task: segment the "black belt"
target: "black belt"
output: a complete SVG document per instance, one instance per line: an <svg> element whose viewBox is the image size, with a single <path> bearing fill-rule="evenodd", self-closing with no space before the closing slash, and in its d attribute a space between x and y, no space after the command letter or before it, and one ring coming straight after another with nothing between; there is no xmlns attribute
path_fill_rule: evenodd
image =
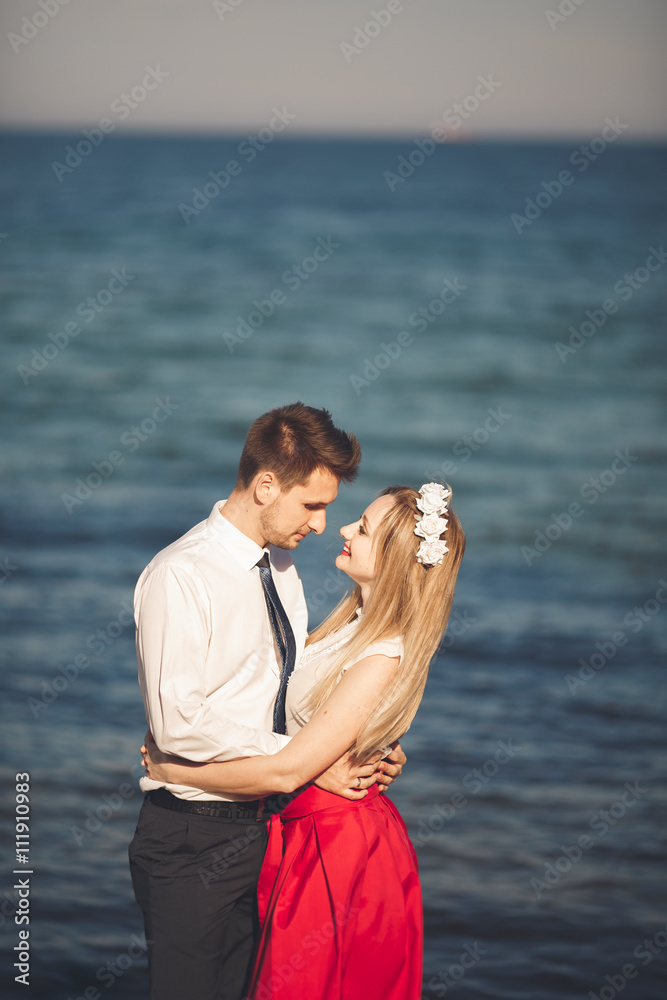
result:
<svg viewBox="0 0 667 1000"><path fill-rule="evenodd" d="M154 805L174 811L212 817L225 818L232 820L251 820L260 821L273 813L278 812L285 802L281 801L282 796L272 796L262 799L240 802L226 802L214 800L185 800L174 795L165 788L161 788L147 792L147 797Z"/></svg>

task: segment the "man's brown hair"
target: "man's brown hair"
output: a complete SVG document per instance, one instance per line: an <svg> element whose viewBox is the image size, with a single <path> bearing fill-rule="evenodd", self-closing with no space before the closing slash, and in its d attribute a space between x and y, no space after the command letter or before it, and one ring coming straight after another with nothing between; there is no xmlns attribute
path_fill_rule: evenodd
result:
<svg viewBox="0 0 667 1000"><path fill-rule="evenodd" d="M361 455L360 445L356 437L334 426L331 415L325 408L318 409L296 402L270 411L257 418L250 426L239 463L236 487L246 489L256 474L262 468L276 473L282 490L288 491L297 485L304 485L316 469L325 469L347 484L356 478Z"/></svg>

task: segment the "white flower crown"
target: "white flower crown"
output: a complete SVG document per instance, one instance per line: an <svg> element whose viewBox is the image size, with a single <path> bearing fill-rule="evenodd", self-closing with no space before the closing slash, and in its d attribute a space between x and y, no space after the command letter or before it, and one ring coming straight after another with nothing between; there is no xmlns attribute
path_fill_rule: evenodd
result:
<svg viewBox="0 0 667 1000"><path fill-rule="evenodd" d="M418 521L414 533L422 538L417 554L417 561L426 566L438 565L442 562L444 554L449 551L445 541L440 539L440 535L448 529L448 502L452 492L440 484L428 483L421 486L419 490L420 495L416 502L417 506L422 512L422 516L415 515Z"/></svg>

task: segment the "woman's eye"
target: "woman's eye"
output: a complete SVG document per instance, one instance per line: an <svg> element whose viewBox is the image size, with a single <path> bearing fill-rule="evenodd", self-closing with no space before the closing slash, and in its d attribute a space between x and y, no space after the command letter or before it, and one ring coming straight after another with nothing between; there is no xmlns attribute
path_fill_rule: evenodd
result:
<svg viewBox="0 0 667 1000"><path fill-rule="evenodd" d="M367 534L366 533L362 525L359 525L359 533L363 535Z"/></svg>

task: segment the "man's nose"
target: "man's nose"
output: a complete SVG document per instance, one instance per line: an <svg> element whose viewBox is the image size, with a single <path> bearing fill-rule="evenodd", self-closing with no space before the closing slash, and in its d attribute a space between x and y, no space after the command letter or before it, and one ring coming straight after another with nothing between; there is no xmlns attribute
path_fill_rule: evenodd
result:
<svg viewBox="0 0 667 1000"><path fill-rule="evenodd" d="M308 523L310 530L320 535L324 530L326 526L326 510L314 511Z"/></svg>

